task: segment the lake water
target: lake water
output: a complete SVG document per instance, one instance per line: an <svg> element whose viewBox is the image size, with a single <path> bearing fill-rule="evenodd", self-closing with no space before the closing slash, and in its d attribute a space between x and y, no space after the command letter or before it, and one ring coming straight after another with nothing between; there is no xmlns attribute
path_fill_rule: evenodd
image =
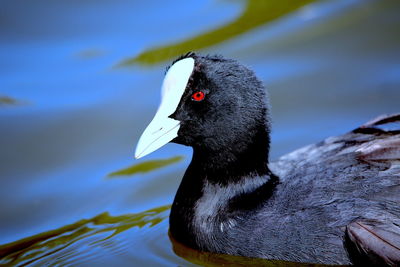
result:
<svg viewBox="0 0 400 267"><path fill-rule="evenodd" d="M203 53L218 53L238 60L251 67L265 83L271 98L273 126L271 159L275 159L297 148L353 129L379 114L400 112L400 1L376 0L298 1L297 5L289 1L224 0L220 1L176 1L161 5L161 1L109 0L92 1L4 0L0 9L0 243L0 264L37 266L54 265L92 266L96 265L137 266L151 265L188 266L195 264L221 264L223 259L209 260L210 255L199 255L188 249L176 248L174 253L168 234L169 206L191 157L191 148L170 144L138 161L133 158L135 146L140 135L153 116L159 104L161 84L165 68L171 59L183 52L193 50Z"/></svg>

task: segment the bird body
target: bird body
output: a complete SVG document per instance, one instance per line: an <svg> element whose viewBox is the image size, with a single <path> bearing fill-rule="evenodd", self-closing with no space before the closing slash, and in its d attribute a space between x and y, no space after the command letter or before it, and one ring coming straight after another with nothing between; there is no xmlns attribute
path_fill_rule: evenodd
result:
<svg viewBox="0 0 400 267"><path fill-rule="evenodd" d="M167 112L158 112L150 125L139 142L136 154L141 156L149 153L170 141L193 147L193 157L176 194L170 216L170 233L178 241L197 250L251 257L301 262L332 264L400 264L400 130L383 130L379 128L391 122L400 122L400 115L383 117L341 136L328 138L324 141L295 151L272 163L268 162L270 126L267 95L262 84L249 69L235 61L218 56L200 56L190 52L173 63L164 81L178 98ZM169 128L163 124L162 116L173 122ZM167 105L163 96L161 107ZM184 76L178 75L185 68ZM178 89L174 89L176 79Z"/></svg>
<svg viewBox="0 0 400 267"><path fill-rule="evenodd" d="M388 222L400 226L400 161L387 158L369 158L380 148L379 144L393 137L400 143L400 135L389 132L384 133L379 130L372 132L368 134L353 132L337 137L333 137L317 144L308 146L291 153L270 164L272 172L266 175L250 174L240 181L225 185L209 182L205 174L199 171L191 164L186 172L174 202L171 213L171 232L177 240L201 250L237 255L282 260L332 264L350 264L351 261L344 243L347 225L354 221ZM279 182L274 178L275 173L279 178Z"/></svg>

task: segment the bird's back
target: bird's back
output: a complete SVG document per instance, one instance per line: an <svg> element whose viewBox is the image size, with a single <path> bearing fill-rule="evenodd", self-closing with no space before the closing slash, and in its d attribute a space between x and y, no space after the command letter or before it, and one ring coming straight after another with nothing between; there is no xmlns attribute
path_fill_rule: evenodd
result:
<svg viewBox="0 0 400 267"><path fill-rule="evenodd" d="M309 258L313 262L346 263L349 259L347 247L342 244L349 232L350 223L370 224L374 226L382 226L400 237L400 131L381 129L400 121L400 115L394 115L380 118L364 125L345 135L329 138L323 142L305 147L280 158L277 162L271 164L271 168L280 178L280 183L277 187L274 195L263 209L256 221L262 222L257 227L265 229L265 242L276 242L273 253L292 260ZM367 239L362 250L369 246L379 246L369 237L359 237ZM270 240L270 236L275 233L280 237ZM374 235L372 227L369 232Z"/></svg>

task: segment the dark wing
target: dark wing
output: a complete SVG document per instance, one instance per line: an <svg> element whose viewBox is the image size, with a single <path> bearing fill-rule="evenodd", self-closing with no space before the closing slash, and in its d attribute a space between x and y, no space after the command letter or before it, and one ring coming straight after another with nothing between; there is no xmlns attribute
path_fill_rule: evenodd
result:
<svg viewBox="0 0 400 267"><path fill-rule="evenodd" d="M369 122L354 130L353 129L353 133L361 133L368 134L373 136L372 140L366 142L361 145L356 151L358 154L358 158L367 161L400 161L400 114L395 114L393 115L381 116Z"/></svg>
<svg viewBox="0 0 400 267"><path fill-rule="evenodd" d="M355 151L358 159L366 161L372 164L380 162L385 162L391 165L391 170L389 174L399 179L399 185L390 187L384 192L386 200L399 204L398 208L392 211L393 219L381 218L377 218L373 221L360 220L350 223L346 228L345 239L346 245L349 255L354 263L361 266L400 266L400 200L399 192L400 182L400 134L400 114L396 114L389 116L382 116L367 123L353 131L355 133L362 133L374 135L376 137L364 143ZM393 214L397 210L399 214Z"/></svg>
<svg viewBox="0 0 400 267"><path fill-rule="evenodd" d="M382 223L378 221L355 221L347 226L345 240L347 249L350 257L353 263L360 266L400 266L400 225L393 223Z"/></svg>

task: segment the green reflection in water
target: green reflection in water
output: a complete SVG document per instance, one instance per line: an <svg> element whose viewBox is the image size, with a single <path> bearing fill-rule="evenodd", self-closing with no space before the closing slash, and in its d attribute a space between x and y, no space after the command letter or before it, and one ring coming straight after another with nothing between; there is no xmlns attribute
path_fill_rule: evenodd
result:
<svg viewBox="0 0 400 267"><path fill-rule="evenodd" d="M132 175L140 173L145 173L164 167L178 162L182 160L184 158L181 156L177 156L172 158L157 160L153 160L142 162L120 170L113 172L108 175L109 178L112 178L116 176L123 176Z"/></svg>
<svg viewBox="0 0 400 267"><path fill-rule="evenodd" d="M6 96L0 96L0 106L13 105L17 105L21 104L21 102L13 98Z"/></svg>
<svg viewBox="0 0 400 267"><path fill-rule="evenodd" d="M0 245L0 265L6 264L9 265L23 265L31 263L58 252L66 248L83 239L90 240L88 245L92 246L101 245L100 242L110 239L112 237L133 227L141 227L148 225L151 227L159 223L168 217L168 211L171 205L167 205L156 208L135 214L129 214L118 216L112 216L106 212L98 215L90 219L84 219L72 224L53 230L42 233L13 242L8 244ZM109 235L93 242L90 238L101 233Z"/></svg>
<svg viewBox="0 0 400 267"><path fill-rule="evenodd" d="M119 66L127 66L135 64L150 65L165 61L190 51L200 50L227 40L244 33L261 25L275 20L309 3L316 1L317 0L300 0L296 1L288 0L277 1L269 0L246 0L245 7L243 13L233 21L223 26L211 31L195 36L184 41L168 45L157 47L146 51L133 58L128 59L120 63Z"/></svg>

